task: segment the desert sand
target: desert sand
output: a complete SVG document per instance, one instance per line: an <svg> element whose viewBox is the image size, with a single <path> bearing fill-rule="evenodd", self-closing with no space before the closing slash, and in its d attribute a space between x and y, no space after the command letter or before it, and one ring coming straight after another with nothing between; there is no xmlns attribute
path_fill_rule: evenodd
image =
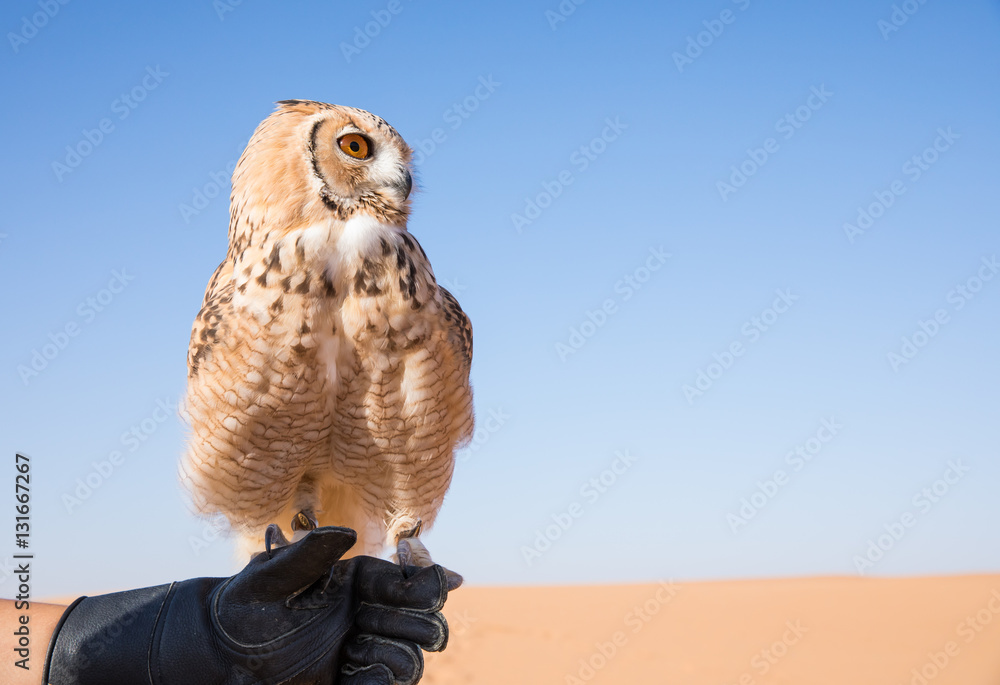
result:
<svg viewBox="0 0 1000 685"><path fill-rule="evenodd" d="M445 652L427 655L424 681L427 685L504 684L654 683L696 685L1000 685L1000 576L881 579L836 577L604 586L507 588L464 586L450 595L445 611L451 627L451 640Z"/></svg>

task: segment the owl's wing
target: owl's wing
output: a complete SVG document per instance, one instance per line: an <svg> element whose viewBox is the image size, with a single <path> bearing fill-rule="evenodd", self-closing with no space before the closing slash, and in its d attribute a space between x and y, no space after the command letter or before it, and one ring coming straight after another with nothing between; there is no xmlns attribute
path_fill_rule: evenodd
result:
<svg viewBox="0 0 1000 685"><path fill-rule="evenodd" d="M216 269L208 285L201 309L194 322L188 352L188 378L196 375L201 361L218 341L220 337L220 326L225 320L232 303L233 287L231 262L224 260Z"/></svg>
<svg viewBox="0 0 1000 685"><path fill-rule="evenodd" d="M203 306L194 323L189 350L189 373L184 405L190 432L179 475L195 510L205 514L223 513L238 532L257 534L269 523L274 521L294 496L299 483L317 455L328 449L330 425L325 412L324 377L321 365L303 363L304 348L296 349L304 334L298 327L285 327L283 320L263 323L234 299L233 265L229 261L218 268L209 283Z"/></svg>
<svg viewBox="0 0 1000 685"><path fill-rule="evenodd" d="M464 362L466 375L471 367L473 352L473 335L471 322L455 297L446 288L438 286L442 296L444 316L449 328L449 340Z"/></svg>

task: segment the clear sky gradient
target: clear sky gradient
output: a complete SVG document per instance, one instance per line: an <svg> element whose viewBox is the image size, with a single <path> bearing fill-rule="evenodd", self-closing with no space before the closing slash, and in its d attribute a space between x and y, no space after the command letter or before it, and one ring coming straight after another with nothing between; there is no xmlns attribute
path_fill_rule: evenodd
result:
<svg viewBox="0 0 1000 685"><path fill-rule="evenodd" d="M14 453L30 455L35 594L89 593L233 571L232 546L187 511L175 475L185 431L172 406L184 392L188 335L208 279L226 251L229 171L256 125L280 99L303 98L357 106L381 115L419 152L418 186L410 228L474 322L477 438L459 457L453 485L428 544L436 558L478 584L533 584L834 574L909 575L1000 571L997 523L1000 518L1000 307L998 173L1000 154L1000 5L996 2L798 2L566 3L277 2L103 3L16 0L0 9L4 100L0 269L6 334L1 337L0 550L14 553ZM0 596L15 589L0 567Z"/></svg>

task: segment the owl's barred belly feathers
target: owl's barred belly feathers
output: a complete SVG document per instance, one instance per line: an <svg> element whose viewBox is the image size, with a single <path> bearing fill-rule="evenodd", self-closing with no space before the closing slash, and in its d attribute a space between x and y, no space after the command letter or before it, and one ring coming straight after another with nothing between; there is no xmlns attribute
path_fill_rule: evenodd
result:
<svg viewBox="0 0 1000 685"><path fill-rule="evenodd" d="M450 483L456 448L471 437L473 422L469 370L471 362L471 327L454 297L438 286L423 250L405 228L405 214L387 217L368 211L287 225L280 231L241 229L236 185L240 167L234 175L234 229L231 223L229 253L213 277L192 334L186 409L192 430L181 476L200 512L225 514L237 532L252 541L271 523L286 524L288 512L305 504L314 508L320 525L348 525L359 530L358 552L375 553L404 526L418 519L431 526Z"/></svg>

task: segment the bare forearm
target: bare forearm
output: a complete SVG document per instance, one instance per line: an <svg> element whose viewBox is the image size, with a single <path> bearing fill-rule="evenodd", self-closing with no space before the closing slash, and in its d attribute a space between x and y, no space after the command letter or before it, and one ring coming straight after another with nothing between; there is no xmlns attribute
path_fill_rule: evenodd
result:
<svg viewBox="0 0 1000 685"><path fill-rule="evenodd" d="M37 603L33 601L25 611L17 608L13 600L0 599L0 682L12 685L43 685L42 680L46 654L53 631L66 607L62 605Z"/></svg>

